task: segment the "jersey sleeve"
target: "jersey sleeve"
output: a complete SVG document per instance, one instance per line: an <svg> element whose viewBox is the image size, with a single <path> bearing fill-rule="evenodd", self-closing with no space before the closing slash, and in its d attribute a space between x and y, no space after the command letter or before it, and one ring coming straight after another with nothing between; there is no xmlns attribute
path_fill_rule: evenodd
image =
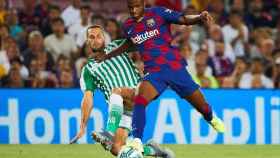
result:
<svg viewBox="0 0 280 158"><path fill-rule="evenodd" d="M80 87L83 92L87 91L91 91L93 92L97 87L97 85L95 83L96 78L93 77L90 72L86 67L85 65L82 70L80 81Z"/></svg>
<svg viewBox="0 0 280 158"><path fill-rule="evenodd" d="M179 24L179 20L182 15L183 17L183 13L181 12L176 11L163 7L155 7L154 9L156 13L160 15L166 22L170 23Z"/></svg>

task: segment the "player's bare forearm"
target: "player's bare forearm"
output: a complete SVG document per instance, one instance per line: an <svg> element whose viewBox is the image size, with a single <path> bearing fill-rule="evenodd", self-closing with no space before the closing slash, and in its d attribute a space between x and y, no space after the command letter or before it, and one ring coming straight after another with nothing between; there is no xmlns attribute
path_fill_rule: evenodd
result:
<svg viewBox="0 0 280 158"><path fill-rule="evenodd" d="M102 61L110 59L110 58L118 56L127 51L133 44L128 38L121 46L116 49L112 51L108 54L106 54L104 53L99 56L97 56L95 60L98 62L102 62Z"/></svg>
<svg viewBox="0 0 280 158"><path fill-rule="evenodd" d="M81 113L82 117L81 120L80 129L78 133L76 135L70 142L70 144L73 144L77 142L78 140L79 139L84 135L87 123L92 109L93 101L93 96L91 91L86 91L84 94L84 96L82 100L81 107Z"/></svg>
<svg viewBox="0 0 280 158"><path fill-rule="evenodd" d="M181 22L181 24L187 25L191 25L202 24L202 20L200 15L183 15L180 20Z"/></svg>
<svg viewBox="0 0 280 158"><path fill-rule="evenodd" d="M84 94L84 95L81 105L81 112L82 116L81 121L81 127L86 127L88 120L90 116L91 111L93 106L93 96L91 91L86 91Z"/></svg>
<svg viewBox="0 0 280 158"><path fill-rule="evenodd" d="M213 22L213 18L212 17L207 11L203 11L201 14L197 15L183 15L179 20L181 24L188 25L202 24L206 27L208 28Z"/></svg>

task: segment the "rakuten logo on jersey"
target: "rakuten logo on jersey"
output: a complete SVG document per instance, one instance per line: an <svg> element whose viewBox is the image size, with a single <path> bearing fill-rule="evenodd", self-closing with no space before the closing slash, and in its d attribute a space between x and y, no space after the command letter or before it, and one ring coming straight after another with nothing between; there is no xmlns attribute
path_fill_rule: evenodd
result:
<svg viewBox="0 0 280 158"><path fill-rule="evenodd" d="M137 34L136 36L131 38L131 40L132 40L134 44L140 44L146 41L147 40L152 38L160 34L159 30L158 29L154 29L156 30L146 31L146 32L141 34Z"/></svg>

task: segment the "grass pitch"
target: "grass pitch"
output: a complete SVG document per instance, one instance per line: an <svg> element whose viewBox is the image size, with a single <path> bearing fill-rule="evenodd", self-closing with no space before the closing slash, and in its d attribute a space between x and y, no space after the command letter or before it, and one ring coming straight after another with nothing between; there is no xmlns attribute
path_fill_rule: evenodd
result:
<svg viewBox="0 0 280 158"><path fill-rule="evenodd" d="M175 152L177 158L280 158L280 145L164 145L170 148ZM114 158L108 152L104 151L100 145L82 145L77 144L73 145L0 145L0 158Z"/></svg>

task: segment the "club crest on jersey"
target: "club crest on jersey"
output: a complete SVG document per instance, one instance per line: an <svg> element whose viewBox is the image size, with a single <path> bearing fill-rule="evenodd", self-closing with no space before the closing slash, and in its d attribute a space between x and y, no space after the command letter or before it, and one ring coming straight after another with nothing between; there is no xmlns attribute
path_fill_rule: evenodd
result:
<svg viewBox="0 0 280 158"><path fill-rule="evenodd" d="M152 27L155 26L155 21L152 17L150 20L149 18L146 22L146 23L148 27Z"/></svg>

